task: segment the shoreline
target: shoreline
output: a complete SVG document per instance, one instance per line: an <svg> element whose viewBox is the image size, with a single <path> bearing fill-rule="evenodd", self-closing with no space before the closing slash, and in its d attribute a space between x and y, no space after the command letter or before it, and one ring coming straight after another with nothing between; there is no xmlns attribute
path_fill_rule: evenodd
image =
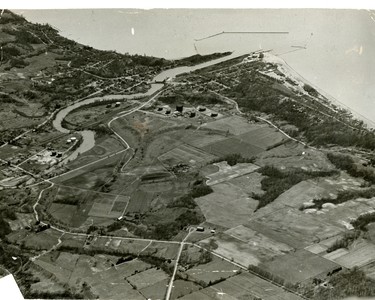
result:
<svg viewBox="0 0 375 300"><path fill-rule="evenodd" d="M339 108L343 109L351 114L351 118L355 120L362 121L366 129L370 130L375 128L375 121L373 121L363 115L359 113L351 107L345 104L324 90L318 86L312 83L302 75L294 68L282 57L274 54L271 55L277 57L288 70L296 79L313 87L316 91L330 102L330 104L337 106Z"/></svg>

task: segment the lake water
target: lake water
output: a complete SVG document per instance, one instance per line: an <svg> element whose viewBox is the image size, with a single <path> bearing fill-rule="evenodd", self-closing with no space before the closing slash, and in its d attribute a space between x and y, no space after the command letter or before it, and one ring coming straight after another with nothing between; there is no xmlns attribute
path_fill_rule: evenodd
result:
<svg viewBox="0 0 375 300"><path fill-rule="evenodd" d="M121 53L144 54L171 59L184 57L198 53L204 54L231 50L238 54L261 49L273 49L273 53L281 56L285 61L308 81L367 119L375 126L375 33L375 17L372 12L361 10L206 10L131 10L112 9L108 10L41 10L17 11L33 22L48 23L59 29L62 35L93 47L106 50L115 50ZM289 34L267 34L229 33L198 41L197 40L223 31L230 32L267 31L287 31ZM301 46L306 48L297 48L292 46Z"/></svg>

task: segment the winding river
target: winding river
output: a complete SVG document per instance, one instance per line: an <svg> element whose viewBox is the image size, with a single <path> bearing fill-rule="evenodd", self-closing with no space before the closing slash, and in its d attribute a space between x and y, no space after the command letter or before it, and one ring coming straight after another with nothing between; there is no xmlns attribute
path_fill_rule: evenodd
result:
<svg viewBox="0 0 375 300"><path fill-rule="evenodd" d="M151 87L147 92L128 95L109 95L90 98L78 101L69 106L58 111L53 122L55 129L63 133L69 133L70 131L62 126L62 122L67 115L75 109L87 104L105 100L116 100L135 99L151 95L163 88L164 84L158 83L151 83ZM245 53L236 53L234 52L227 56L200 64L194 66L173 68L164 71L154 77L153 82L160 82L166 80L172 79L181 74L190 72L229 60L247 54ZM94 132L89 130L79 131L82 137L82 144L64 161L67 162L76 159L80 153L83 153L89 150L95 146Z"/></svg>

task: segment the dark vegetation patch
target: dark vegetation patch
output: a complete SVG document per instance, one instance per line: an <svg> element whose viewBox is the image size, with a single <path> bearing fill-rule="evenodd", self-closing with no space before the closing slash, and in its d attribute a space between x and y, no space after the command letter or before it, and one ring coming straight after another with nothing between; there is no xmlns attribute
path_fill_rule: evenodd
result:
<svg viewBox="0 0 375 300"><path fill-rule="evenodd" d="M175 95L163 96L159 97L158 100L166 104L170 105L175 104L188 103L192 105L212 105L220 103L222 103L222 100L217 95L210 93L200 93L196 94L190 93L180 93Z"/></svg>
<svg viewBox="0 0 375 300"><path fill-rule="evenodd" d="M198 54L178 60L175 62L179 65L186 65L188 66L200 64L205 62L223 57L231 54L231 52L225 52L223 53L214 53L206 55L202 55Z"/></svg>
<svg viewBox="0 0 375 300"><path fill-rule="evenodd" d="M309 206L309 208L312 208L321 209L324 203L332 203L336 205L342 203L347 202L347 201L359 198L364 198L368 199L374 197L375 197L375 188L367 188L369 189L359 190L347 190L339 191L337 197L335 198L327 198L315 199L313 200L314 204L314 206Z"/></svg>
<svg viewBox="0 0 375 300"><path fill-rule="evenodd" d="M227 165L233 166L237 164L238 163L253 163L255 160L255 158L244 158L241 154L235 153L233 154L229 154L222 157L214 160L212 163L216 163L220 162L225 161L229 164Z"/></svg>
<svg viewBox="0 0 375 300"><path fill-rule="evenodd" d="M80 199L78 197L70 196L68 197L58 198L53 201L55 203L69 205L78 205L80 203Z"/></svg>
<svg viewBox="0 0 375 300"><path fill-rule="evenodd" d="M350 156L341 154L328 153L327 156L331 163L335 165L337 168L345 171L350 175L354 177L357 177L362 178L372 184L375 184L375 172L371 169L362 166L358 166Z"/></svg>
<svg viewBox="0 0 375 300"><path fill-rule="evenodd" d="M368 278L362 270L359 270L356 266L353 269L337 273L332 276L328 283L329 287L321 287L316 291L314 299L318 300L337 299L343 299L347 297L353 296L360 297L368 297L375 296L375 280Z"/></svg>
<svg viewBox="0 0 375 300"><path fill-rule="evenodd" d="M280 195L295 185L302 181L314 178L321 177L327 177L335 175L339 172L335 171L306 171L298 169L295 169L287 171L282 171L272 166L266 166L256 171L267 177L262 179L261 183L262 189L266 193L259 195L253 195L254 199L258 200L259 202L256 210L267 205L272 202Z"/></svg>
<svg viewBox="0 0 375 300"><path fill-rule="evenodd" d="M372 213L368 213L361 215L355 220L351 222L354 228L363 231L367 231L367 225L371 223L375 222L375 212L370 212Z"/></svg>
<svg viewBox="0 0 375 300"><path fill-rule="evenodd" d="M240 83L235 86L226 92L226 96L236 99L240 107L245 111L258 111L273 115L277 120L284 121L299 128L295 133L295 137L299 137L298 131L312 144L324 146L328 144L333 144L343 146L355 146L365 148L371 150L375 150L375 134L364 127L362 121L354 120L347 111L336 108L336 112L328 108L324 104L312 100L309 96L317 97L317 91L305 84L305 89L311 96L296 95L298 94L283 91L274 87L276 80L263 75L257 71L266 69L265 63L259 62L248 66L244 65L242 71L239 76Z"/></svg>
<svg viewBox="0 0 375 300"><path fill-rule="evenodd" d="M327 251L329 253L341 248L347 248L360 236L361 232L359 230L355 230L353 231L349 231L345 233L344 233L343 237L337 240L336 241L333 245L328 248Z"/></svg>

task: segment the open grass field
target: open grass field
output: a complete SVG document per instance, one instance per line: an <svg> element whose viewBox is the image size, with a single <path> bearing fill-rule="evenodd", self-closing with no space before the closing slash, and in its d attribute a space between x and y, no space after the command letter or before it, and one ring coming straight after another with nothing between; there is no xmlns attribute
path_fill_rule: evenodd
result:
<svg viewBox="0 0 375 300"><path fill-rule="evenodd" d="M223 182L212 186L213 192L211 194L195 199L196 202L199 206L205 217L207 222L229 228L245 223L249 221L259 201L254 200L238 186L231 184L227 182Z"/></svg>
<svg viewBox="0 0 375 300"><path fill-rule="evenodd" d="M237 262L244 266L253 265L259 265L260 263L275 259L277 257L293 251L293 248L287 245L271 239L244 226L239 226L228 230L223 234L218 235L214 238L218 247L215 252L229 258L233 258L235 262ZM204 244L209 243L209 239L200 242Z"/></svg>
<svg viewBox="0 0 375 300"><path fill-rule="evenodd" d="M243 225L238 226L225 231L225 234L234 238L240 241L248 244L252 246L254 251L263 259L273 258L273 257L287 253L292 251L294 249L289 246L285 244L275 241Z"/></svg>
<svg viewBox="0 0 375 300"><path fill-rule="evenodd" d="M119 196L107 195L109 196L101 195L96 198L90 210L89 215L90 216L106 218L113 218L111 219L117 218L122 215L128 203L129 199L127 196Z"/></svg>
<svg viewBox="0 0 375 300"><path fill-rule="evenodd" d="M243 141L256 146L262 149L266 150L274 147L274 146L286 141L286 137L274 128L272 127L264 126L236 136L236 139Z"/></svg>
<svg viewBox="0 0 375 300"><path fill-rule="evenodd" d="M335 256L329 255L325 256L326 258L331 260L340 265L347 268L352 268L356 266L358 267L362 267L370 263L375 262L375 245L364 240L359 240L354 243L349 249L348 251L344 251L339 254Z"/></svg>
<svg viewBox="0 0 375 300"><path fill-rule="evenodd" d="M149 243L148 241L132 240L122 240L117 238L101 237L99 236L94 238L91 242L90 246L94 249L110 249L125 253L135 254L138 255ZM165 245L168 246L168 244Z"/></svg>
<svg viewBox="0 0 375 300"><path fill-rule="evenodd" d="M253 164L249 163L239 163L233 166L229 166L226 162L220 162L215 164L215 165L219 167L218 171L209 175L207 175L207 178L209 178L206 183L208 185L214 185L219 183L226 182L231 179L253 172L259 168L259 167Z"/></svg>
<svg viewBox="0 0 375 300"><path fill-rule="evenodd" d="M62 223L70 226L77 227L95 224L101 224L106 220L110 220L112 221L123 214L128 203L129 197L127 196L98 192L77 188L66 186L59 186L55 188L56 191L55 195L50 195L50 204L48 207L48 212L57 220ZM78 201L74 205L72 204L59 203L67 200L74 200Z"/></svg>
<svg viewBox="0 0 375 300"><path fill-rule="evenodd" d="M178 299L193 292L198 291L201 287L198 285L192 282L181 280L175 280L173 283L173 287L171 295L171 299Z"/></svg>
<svg viewBox="0 0 375 300"><path fill-rule="evenodd" d="M287 282L296 283L302 282L311 279L320 274L324 273L324 275L333 270L340 267L339 265L311 252L302 249L293 253L287 254L283 256L280 256L271 261L264 263L260 266L273 274L278 276L286 280Z"/></svg>
<svg viewBox="0 0 375 300"><path fill-rule="evenodd" d="M375 279L375 261L374 261L370 263L361 268L361 270L365 272L366 276L368 276L370 278Z"/></svg>
<svg viewBox="0 0 375 300"><path fill-rule="evenodd" d="M150 207L150 204L154 197L154 193L152 192L147 192L140 190L134 193L130 198L128 206L126 210L127 213L144 213L148 211Z"/></svg>
<svg viewBox="0 0 375 300"><path fill-rule="evenodd" d="M69 168L73 169L107 156L113 153L120 151L124 149L124 145L117 139L113 136L107 136L103 138L96 139L94 147L88 151L80 155L75 159L71 162L68 163Z"/></svg>
<svg viewBox="0 0 375 300"><path fill-rule="evenodd" d="M286 207L278 210L267 210L267 214L263 212L261 216L257 213L250 222L245 225L256 231L261 233L270 238L288 245L295 248L304 248L316 242L336 236L346 230L345 227L332 224L327 220L319 219L312 215L302 212L294 208Z"/></svg>
<svg viewBox="0 0 375 300"><path fill-rule="evenodd" d="M119 161L123 157L124 153L120 153L115 155L91 165L84 167L78 170L74 170L74 168L71 172L62 175L56 178L51 180L56 183L65 183L63 184L74 187L90 189L95 188L98 181L105 181L112 173L114 167Z"/></svg>
<svg viewBox="0 0 375 300"><path fill-rule="evenodd" d="M232 134L237 135L243 134L252 130L255 130L265 125L257 125L248 123L248 121L244 118L237 116L232 116L224 118L211 122L210 122L204 125L205 128L222 131L224 132L228 132Z"/></svg>
<svg viewBox="0 0 375 300"><path fill-rule="evenodd" d="M274 285L273 284L254 275L247 273L242 273L226 280L181 298L183 300L191 300L200 299L204 300L221 299L253 299L257 299L278 300L299 300L303 299L296 295L286 291L279 287Z"/></svg>
<svg viewBox="0 0 375 300"><path fill-rule="evenodd" d="M227 138L227 139L212 143L202 147L203 150L208 152L219 157L223 157L223 156L236 153L240 155L245 158L251 158L255 156L264 151L263 149L255 145L249 143L243 140L238 139L235 137Z"/></svg>
<svg viewBox="0 0 375 300"><path fill-rule="evenodd" d="M52 229L48 229L37 233L24 230L12 233L7 236L10 241L15 244L24 244L27 248L44 250L48 250L52 247L58 243L58 240L62 233L56 231Z"/></svg>
<svg viewBox="0 0 375 300"><path fill-rule="evenodd" d="M117 265L115 265L119 258L107 255L97 255L93 256L81 255L64 252L55 252L42 256L34 262L48 273L45 274L51 274L60 282L68 285L72 287L80 288L85 281L93 293L102 299L123 299L125 294L130 299L146 299L126 280L129 278L134 281L138 280L138 284L143 285L140 283L142 278L152 274L143 272L149 269L152 270L150 265L137 259ZM137 275L141 277L133 277Z"/></svg>
<svg viewBox="0 0 375 300"><path fill-rule="evenodd" d="M261 181L264 177L264 176L257 172L253 172L228 180L228 183L230 183L240 188L245 192L250 194L254 193L257 194L261 194L264 192L261 188Z"/></svg>
<svg viewBox="0 0 375 300"><path fill-rule="evenodd" d="M9 221L9 225L13 232L14 231L19 230L25 228L26 226L30 226L35 223L35 218L34 214L18 213L16 213L17 219L15 220L11 220Z"/></svg>
<svg viewBox="0 0 375 300"><path fill-rule="evenodd" d="M139 290L139 291L145 298L146 299L165 299L166 294L169 282L169 278L167 278L153 284L149 286L147 286Z"/></svg>
<svg viewBox="0 0 375 300"><path fill-rule="evenodd" d="M227 139L227 138L224 133L222 135L208 131L202 130L198 130L193 133L184 137L183 136L183 141L188 144L194 147L200 148L216 142L218 142Z"/></svg>
<svg viewBox="0 0 375 300"><path fill-rule="evenodd" d="M213 159L217 157L197 148L190 146L186 144L183 144L171 150L160 156L159 155L159 159L164 165L172 166L177 164L182 163L188 164L196 166L201 166L213 160Z"/></svg>
<svg viewBox="0 0 375 300"><path fill-rule="evenodd" d="M295 142L289 141L288 142L264 152L257 155L255 163L260 166L269 165L274 165L274 166L282 169L289 168L301 168L307 170L313 171L326 170L331 170L335 168L329 161L326 156L322 151L316 150L309 148L304 148L304 146Z"/></svg>
<svg viewBox="0 0 375 300"><path fill-rule="evenodd" d="M125 117L125 119L131 127L135 128L142 136L147 133L151 133L152 134L159 131L178 125L180 123L177 120L158 115L145 112L137 112Z"/></svg>
<svg viewBox="0 0 375 300"><path fill-rule="evenodd" d="M194 279L202 281L208 284L216 281L223 278L227 278L236 275L239 270L239 268L230 263L215 256L213 256L213 260L206 264L201 264L194 267L186 271L186 275L187 274Z"/></svg>
<svg viewBox="0 0 375 300"><path fill-rule="evenodd" d="M169 278L169 275L164 272L163 270L155 268L152 268L136 274L129 277L127 277L127 281L133 285L139 290L140 290L146 287L151 286L157 283L158 282Z"/></svg>

